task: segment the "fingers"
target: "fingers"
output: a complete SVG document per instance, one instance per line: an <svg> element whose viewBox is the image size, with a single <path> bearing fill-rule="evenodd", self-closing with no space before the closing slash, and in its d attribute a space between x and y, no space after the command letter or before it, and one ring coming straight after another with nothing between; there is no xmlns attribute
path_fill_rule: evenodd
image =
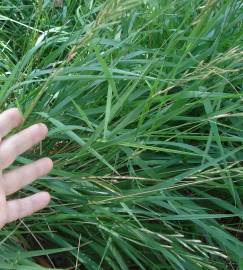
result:
<svg viewBox="0 0 243 270"><path fill-rule="evenodd" d="M0 184L6 195L11 195L25 186L31 183L38 178L42 176L47 174L52 169L53 165L52 160L48 158L44 158L37 161L27 165L21 167L9 172L5 173L2 177L1 183Z"/></svg>
<svg viewBox="0 0 243 270"><path fill-rule="evenodd" d="M43 124L37 124L27 128L5 140L0 144L0 169L3 169L7 167L15 160L17 156L21 154L30 148L34 145L38 143L42 140L47 136L48 131L47 127Z"/></svg>
<svg viewBox="0 0 243 270"><path fill-rule="evenodd" d="M0 114L0 140L5 136L14 128L20 125L23 120L23 118L18 109L16 108L11 109L7 110Z"/></svg>
<svg viewBox="0 0 243 270"><path fill-rule="evenodd" d="M7 202L6 209L7 216L6 217L6 223L9 223L18 219L20 219L33 214L34 213L46 207L50 201L50 197L49 193L45 192L41 192L39 193L38 193L22 199L13 200Z"/></svg>

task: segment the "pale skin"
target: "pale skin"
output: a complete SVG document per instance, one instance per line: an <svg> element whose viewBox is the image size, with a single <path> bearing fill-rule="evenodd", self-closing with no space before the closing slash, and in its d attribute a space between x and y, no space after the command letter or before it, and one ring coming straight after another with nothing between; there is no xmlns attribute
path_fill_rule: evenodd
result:
<svg viewBox="0 0 243 270"><path fill-rule="evenodd" d="M46 207L50 200L50 196L48 192L40 192L24 198L18 199L8 200L6 196L13 194L22 188L48 173L52 168L53 164L51 159L45 158L40 159L30 164L18 167L18 168L8 171L5 170L14 162L17 157L43 140L47 136L48 130L46 126L42 123L36 124L23 130L16 134L6 138L6 137L12 129L21 125L23 118L19 111L15 108L4 111L4 112L0 114L0 229L6 224L33 214L34 213Z"/></svg>

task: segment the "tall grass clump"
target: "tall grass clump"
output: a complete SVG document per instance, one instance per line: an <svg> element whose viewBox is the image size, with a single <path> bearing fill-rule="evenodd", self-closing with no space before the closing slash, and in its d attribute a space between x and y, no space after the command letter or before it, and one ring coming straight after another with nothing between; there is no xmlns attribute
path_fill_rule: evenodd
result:
<svg viewBox="0 0 243 270"><path fill-rule="evenodd" d="M48 190L53 197L49 207L42 212L7 226L0 231L0 269L32 270L55 269L122 270L135 269L152 270L167 269L190 270L243 269L243 203L243 102L242 81L243 54L242 49L243 31L242 24L243 2L239 0L232 1L196 0L114 0L56 1L2 0L0 4L0 109L17 106L26 117L22 129L39 121L45 122L50 130L47 140L19 158L14 166L24 164L43 156L50 156L54 161L54 168L50 175L27 187L16 196L21 196L41 190Z"/></svg>

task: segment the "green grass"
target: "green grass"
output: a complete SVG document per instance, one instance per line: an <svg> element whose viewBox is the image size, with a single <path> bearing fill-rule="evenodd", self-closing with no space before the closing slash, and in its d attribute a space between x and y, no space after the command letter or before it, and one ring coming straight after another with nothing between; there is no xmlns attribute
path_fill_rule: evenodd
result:
<svg viewBox="0 0 243 270"><path fill-rule="evenodd" d="M10 225L0 231L0 269L35 270L46 269L43 264L52 269L124 270L129 269L160 270L243 269L243 203L243 94L242 90L243 44L243 2L239 0L205 1L189 0L120 0L106 1L90 0L80 1L68 0L60 7L54 7L53 1L3 0L0 4L0 100L1 109L18 106L25 116L23 128L39 121L45 122L50 129L48 139L18 159L15 165L25 164L42 156L51 156L55 165L51 174L20 192L18 197L40 190L48 190L52 196L51 206L42 212Z"/></svg>

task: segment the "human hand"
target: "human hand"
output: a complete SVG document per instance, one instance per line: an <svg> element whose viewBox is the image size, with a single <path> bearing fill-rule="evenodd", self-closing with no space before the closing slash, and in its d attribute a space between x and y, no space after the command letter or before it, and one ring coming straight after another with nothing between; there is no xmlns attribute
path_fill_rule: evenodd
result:
<svg viewBox="0 0 243 270"><path fill-rule="evenodd" d="M23 187L29 184L38 178L46 174L51 170L53 165L51 159L47 158L44 158L27 165L18 168L2 174L2 170L6 168L13 163L18 156L42 140L47 136L48 130L44 124L37 124L25 129L18 133L2 141L1 139L5 136L14 128L20 125L23 119L21 115L17 109L10 109L0 114L0 230L5 224L30 215L46 207L50 200L50 195L46 192L40 192L25 198L7 201L7 196L14 193Z"/></svg>

